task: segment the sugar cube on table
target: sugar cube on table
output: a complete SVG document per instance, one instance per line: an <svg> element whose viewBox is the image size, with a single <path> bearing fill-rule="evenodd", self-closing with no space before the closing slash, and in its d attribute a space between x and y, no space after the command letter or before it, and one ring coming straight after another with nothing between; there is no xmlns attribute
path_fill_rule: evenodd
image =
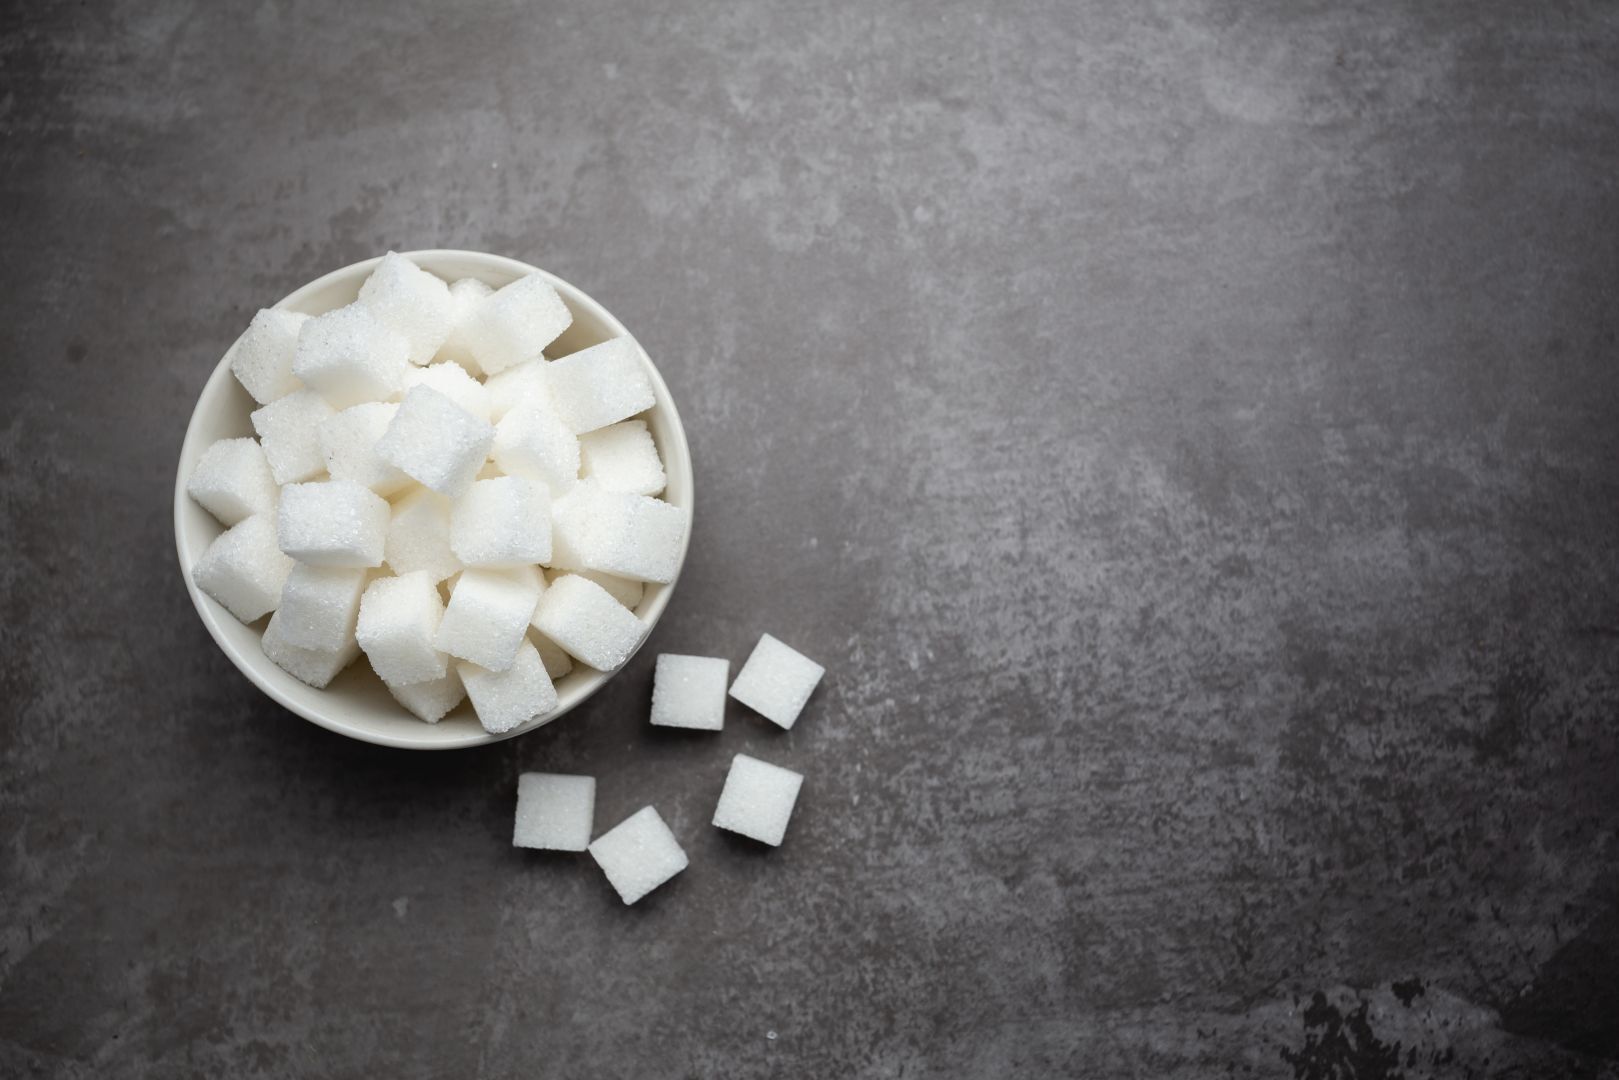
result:
<svg viewBox="0 0 1619 1080"><path fill-rule="evenodd" d="M360 655L360 649L352 638L337 650L320 650L306 649L292 644L286 640L277 612L271 618L261 639L261 646L265 656L288 674L314 688L323 689L342 671Z"/></svg>
<svg viewBox="0 0 1619 1080"><path fill-rule="evenodd" d="M686 868L689 862L677 840L654 808L646 806L589 844L588 850L625 904L632 904Z"/></svg>
<svg viewBox="0 0 1619 1080"><path fill-rule="evenodd" d="M810 695L824 674L824 668L767 633L761 638L730 688L730 696L764 716L784 729L791 729Z"/></svg>
<svg viewBox="0 0 1619 1080"><path fill-rule="evenodd" d="M381 566L390 518L389 504L372 490L351 481L329 480L283 486L277 515L278 537L281 551L298 561L316 566L371 567Z"/></svg>
<svg viewBox="0 0 1619 1080"><path fill-rule="evenodd" d="M438 493L455 499L465 492L487 459L495 434L493 426L469 413L444 394L423 384L411 388L405 395L394 418L377 447L379 456Z"/></svg>
<svg viewBox="0 0 1619 1080"><path fill-rule="evenodd" d="M549 490L543 485L517 475L475 481L466 493L454 503L451 516L451 548L465 566L505 568L548 562L552 552Z"/></svg>
<svg viewBox="0 0 1619 1080"><path fill-rule="evenodd" d="M579 452L582 477L595 481L607 490L650 496L660 494L666 486L665 472L654 442L645 422L641 420L626 420L579 436Z"/></svg>
<svg viewBox="0 0 1619 1080"><path fill-rule="evenodd" d="M521 643L509 665L500 672L490 671L474 663L460 663L458 669L481 725L492 734L504 733L552 712L557 706L558 698L554 687L534 646L525 640Z"/></svg>
<svg viewBox="0 0 1619 1080"><path fill-rule="evenodd" d="M629 337L619 337L550 362L545 370L551 408L577 434L583 434L620 421L652 407L656 401L654 389L641 360L639 348Z"/></svg>
<svg viewBox="0 0 1619 1080"><path fill-rule="evenodd" d="M278 610L282 637L290 644L306 649L330 652L339 651L354 639L360 601L370 573L364 568L318 567L299 563L294 566L284 585Z"/></svg>
<svg viewBox="0 0 1619 1080"><path fill-rule="evenodd" d="M549 361L541 357L512 366L488 378L484 385L489 395L492 420L499 421L517 406L531 401L549 409L549 398L545 378Z"/></svg>
<svg viewBox="0 0 1619 1080"><path fill-rule="evenodd" d="M445 610L435 583L425 571L407 575L379 578L367 586L361 599L356 636L377 675L387 683L401 686L444 678L448 668L448 656L436 647L435 638Z"/></svg>
<svg viewBox="0 0 1619 1080"><path fill-rule="evenodd" d="M498 423L491 453L495 462L509 476L523 476L546 485L554 497L566 493L576 482L580 471L581 455L580 441L563 422L540 401L530 399L507 412Z"/></svg>
<svg viewBox="0 0 1619 1080"><path fill-rule="evenodd" d="M572 324L572 314L556 291L542 275L531 274L499 289L475 307L461 331L461 340L487 375L494 375L512 366L541 356L542 350Z"/></svg>
<svg viewBox="0 0 1619 1080"><path fill-rule="evenodd" d="M635 651L645 631L645 624L598 585L575 575L565 575L555 579L545 590L533 615L533 626L577 659L599 670L611 670L619 666Z"/></svg>
<svg viewBox="0 0 1619 1080"><path fill-rule="evenodd" d="M301 327L292 370L305 386L321 394L333 407L344 408L361 402L386 400L401 388L409 364L407 339L383 323L370 308L358 302L312 318Z"/></svg>
<svg viewBox="0 0 1619 1080"><path fill-rule="evenodd" d="M366 402L343 410L322 422L319 429L320 444L328 472L332 479L353 481L385 497L390 496L413 484L411 478L376 454L376 446L399 409L396 403Z"/></svg>
<svg viewBox="0 0 1619 1080"><path fill-rule="evenodd" d="M256 313L247 329L229 350L229 367L234 375L259 405L267 404L300 389L303 385L293 373L293 360L299 332L310 316L300 313L276 309L264 309Z"/></svg>
<svg viewBox="0 0 1619 1080"><path fill-rule="evenodd" d="M531 636L531 640L540 656L548 676L554 681L558 680L573 671L573 661L561 647L543 635L537 633Z"/></svg>
<svg viewBox="0 0 1619 1080"><path fill-rule="evenodd" d="M738 753L734 758L712 820L714 826L775 846L781 843L803 781L803 774Z"/></svg>
<svg viewBox="0 0 1619 1080"><path fill-rule="evenodd" d="M262 443L262 448L276 484L284 484L308 480L325 471L326 464L321 447L319 434L322 423L335 414L336 410L313 390L304 389L285 395L251 413L250 420Z"/></svg>
<svg viewBox="0 0 1619 1080"><path fill-rule="evenodd" d="M359 301L373 312L379 320L402 336L408 343L407 359L413 365L427 365L452 331L455 309L449 287L443 280L395 252L388 252L359 290Z"/></svg>
<svg viewBox="0 0 1619 1080"><path fill-rule="evenodd" d="M718 731L723 729L729 661L725 659L660 653L656 661L650 721L653 725L698 730Z"/></svg>
<svg viewBox="0 0 1619 1080"><path fill-rule="evenodd" d="M419 719L430 724L436 723L460 704L466 698L466 691L458 671L452 666L442 678L421 682L401 685L385 684L393 698Z"/></svg>
<svg viewBox="0 0 1619 1080"><path fill-rule="evenodd" d="M464 328L470 323L473 313L485 298L495 291L481 280L465 277L450 284L449 290L452 306L451 331L437 353L436 360L458 364L470 374L476 376L484 374L465 340Z"/></svg>
<svg viewBox="0 0 1619 1080"><path fill-rule="evenodd" d="M587 850L592 833L596 783L594 777L538 772L520 774L512 846L522 848L578 852Z"/></svg>
<svg viewBox="0 0 1619 1080"><path fill-rule="evenodd" d="M582 481L553 503L553 568L596 570L642 581L669 582L677 575L685 542L689 516L686 510L661 500L633 494L607 491L594 481Z"/></svg>
<svg viewBox="0 0 1619 1080"><path fill-rule="evenodd" d="M215 538L192 569L193 581L200 590L222 605L243 623L250 623L275 610L279 604L283 588L294 563L278 549L276 527L272 514L257 514L243 520Z"/></svg>
<svg viewBox="0 0 1619 1080"><path fill-rule="evenodd" d="M486 422L490 420L490 399L487 389L458 364L443 362L409 370L405 377L404 392L417 385L425 385L440 392L477 418Z"/></svg>
<svg viewBox="0 0 1619 1080"><path fill-rule="evenodd" d="M187 493L227 528L255 514L274 512L278 498L278 488L261 447L253 438L243 438L217 440L201 456L188 479Z"/></svg>
<svg viewBox="0 0 1619 1080"><path fill-rule="evenodd" d="M435 638L435 648L494 672L501 672L510 667L521 646L544 587L537 574L487 569L467 569L457 578Z"/></svg>
<svg viewBox="0 0 1619 1080"><path fill-rule="evenodd" d="M393 505L384 551L385 561L394 574L402 575L424 570L436 581L444 581L464 568L450 546L452 501L426 488L419 488L399 498Z"/></svg>

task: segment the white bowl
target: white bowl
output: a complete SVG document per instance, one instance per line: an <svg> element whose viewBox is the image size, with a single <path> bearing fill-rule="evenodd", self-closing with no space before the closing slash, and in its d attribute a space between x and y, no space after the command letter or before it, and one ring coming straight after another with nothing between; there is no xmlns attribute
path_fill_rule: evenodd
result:
<svg viewBox="0 0 1619 1080"><path fill-rule="evenodd" d="M201 454L217 439L254 435L248 414L257 406L221 360L205 385L191 418L180 455L174 498L175 535L182 576L203 623L224 653L255 685L287 709L333 732L376 744L415 749L453 749L496 742L536 728L572 710L601 688L613 674L579 666L557 683L559 707L549 715L499 736L484 732L466 702L434 726L419 721L393 699L362 656L324 690L311 688L281 670L264 656L260 641L267 618L246 626L195 586L190 571L222 526L186 495L185 484ZM630 337L627 330L601 305L573 285L534 267L509 258L469 251L433 250L404 253L419 265L448 281L471 276L497 288L528 274L539 273L553 284L573 315L573 325L547 352L561 356L615 337ZM641 359L656 392L656 404L644 416L664 462L668 482L664 499L691 512L693 505L693 480L689 448L677 409L658 370L641 349ZM334 271L294 291L274 306L312 314L323 313L354 301L380 256ZM671 599L674 583L648 584L636 612L649 634Z"/></svg>

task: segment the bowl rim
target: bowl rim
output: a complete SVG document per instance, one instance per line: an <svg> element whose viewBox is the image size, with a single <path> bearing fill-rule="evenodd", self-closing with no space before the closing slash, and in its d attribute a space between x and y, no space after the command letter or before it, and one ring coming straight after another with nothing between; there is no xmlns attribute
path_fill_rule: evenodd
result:
<svg viewBox="0 0 1619 1080"><path fill-rule="evenodd" d="M589 700L624 668L650 637L672 597L688 554L695 508L695 476L691 464L689 442L674 398L660 372L642 345L607 308L583 290L551 272L510 257L463 249L432 248L398 252L414 261L462 260L518 278L531 274L540 274L573 306L586 310L616 335L633 341L654 387L656 400L674 438L672 446L665 448L666 465L672 449L686 479L688 524L674 575L644 609L635 612L647 627L631 656L611 671L596 671L575 699L548 716L544 724L529 723L496 735L480 729L461 738L428 740L424 738L437 727L423 723L423 739L384 733L330 712L306 708L264 676L263 666L275 667L260 651L255 658L248 656L223 634L221 618L235 618L199 590L190 569L200 554L187 543L184 518L191 501L187 492L188 466L200 455L202 403L221 381L232 379L229 346L198 393L177 458L172 521L181 575L194 607L213 641L233 664L258 689L287 710L326 730L373 745L416 750L456 750L498 743L544 727ZM368 274L385 256L377 255L331 271L293 290L270 307L282 309L345 279Z"/></svg>

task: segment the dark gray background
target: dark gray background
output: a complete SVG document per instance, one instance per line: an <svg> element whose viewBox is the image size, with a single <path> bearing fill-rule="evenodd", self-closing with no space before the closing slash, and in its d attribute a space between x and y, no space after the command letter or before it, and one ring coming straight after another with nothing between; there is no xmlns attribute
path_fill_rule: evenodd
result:
<svg viewBox="0 0 1619 1080"><path fill-rule="evenodd" d="M1619 6L1503 3L826 4L269 3L9 5L0 44L0 190L6 219L0 333L0 678L0 1073L10 1076L802 1077L1615 1075L1619 1049L1619 191ZM391 247L488 249L541 264L604 300L645 343L679 398L699 472L694 544L673 604L650 644L612 688L550 729L483 751L418 756L346 742L273 707L224 660L189 607L172 551L169 490L186 417L205 378L252 312L320 273ZM516 773L537 767L598 775L600 825L654 802L690 851L691 869L645 902L625 909L587 858L521 854L508 846ZM769 630L826 664L830 675L791 735L735 708L722 737L679 737L647 727L650 668L659 649L742 657ZM706 825L731 753L747 749L808 774L786 845L761 852Z"/></svg>

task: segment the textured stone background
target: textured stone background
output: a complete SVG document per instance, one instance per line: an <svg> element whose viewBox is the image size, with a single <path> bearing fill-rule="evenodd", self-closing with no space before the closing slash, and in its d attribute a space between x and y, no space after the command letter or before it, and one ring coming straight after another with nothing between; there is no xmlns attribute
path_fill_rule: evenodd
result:
<svg viewBox="0 0 1619 1080"><path fill-rule="evenodd" d="M6 4L0 44L0 195L5 216L0 365L0 1074L81 1077L407 1077L1612 1076L1619 1072L1619 190L1619 6L1595 4L1337 2L730 4L199 3ZM278 711L228 665L191 612L171 549L169 486L185 420L205 377L252 312L320 272L395 246L491 249L542 264L605 300L646 343L681 401L699 468L699 513L687 574L650 647L588 708L534 735L478 752L420 756L350 743ZM536 857L507 847L516 773L537 766L598 775L602 824L653 801L689 848L692 869L645 903L624 909L586 859ZM832 669L790 736L736 709L723 737L672 737L645 724L652 655L661 648L741 657L769 629ZM785 847L761 853L706 826L730 754L747 749L810 777Z"/></svg>

